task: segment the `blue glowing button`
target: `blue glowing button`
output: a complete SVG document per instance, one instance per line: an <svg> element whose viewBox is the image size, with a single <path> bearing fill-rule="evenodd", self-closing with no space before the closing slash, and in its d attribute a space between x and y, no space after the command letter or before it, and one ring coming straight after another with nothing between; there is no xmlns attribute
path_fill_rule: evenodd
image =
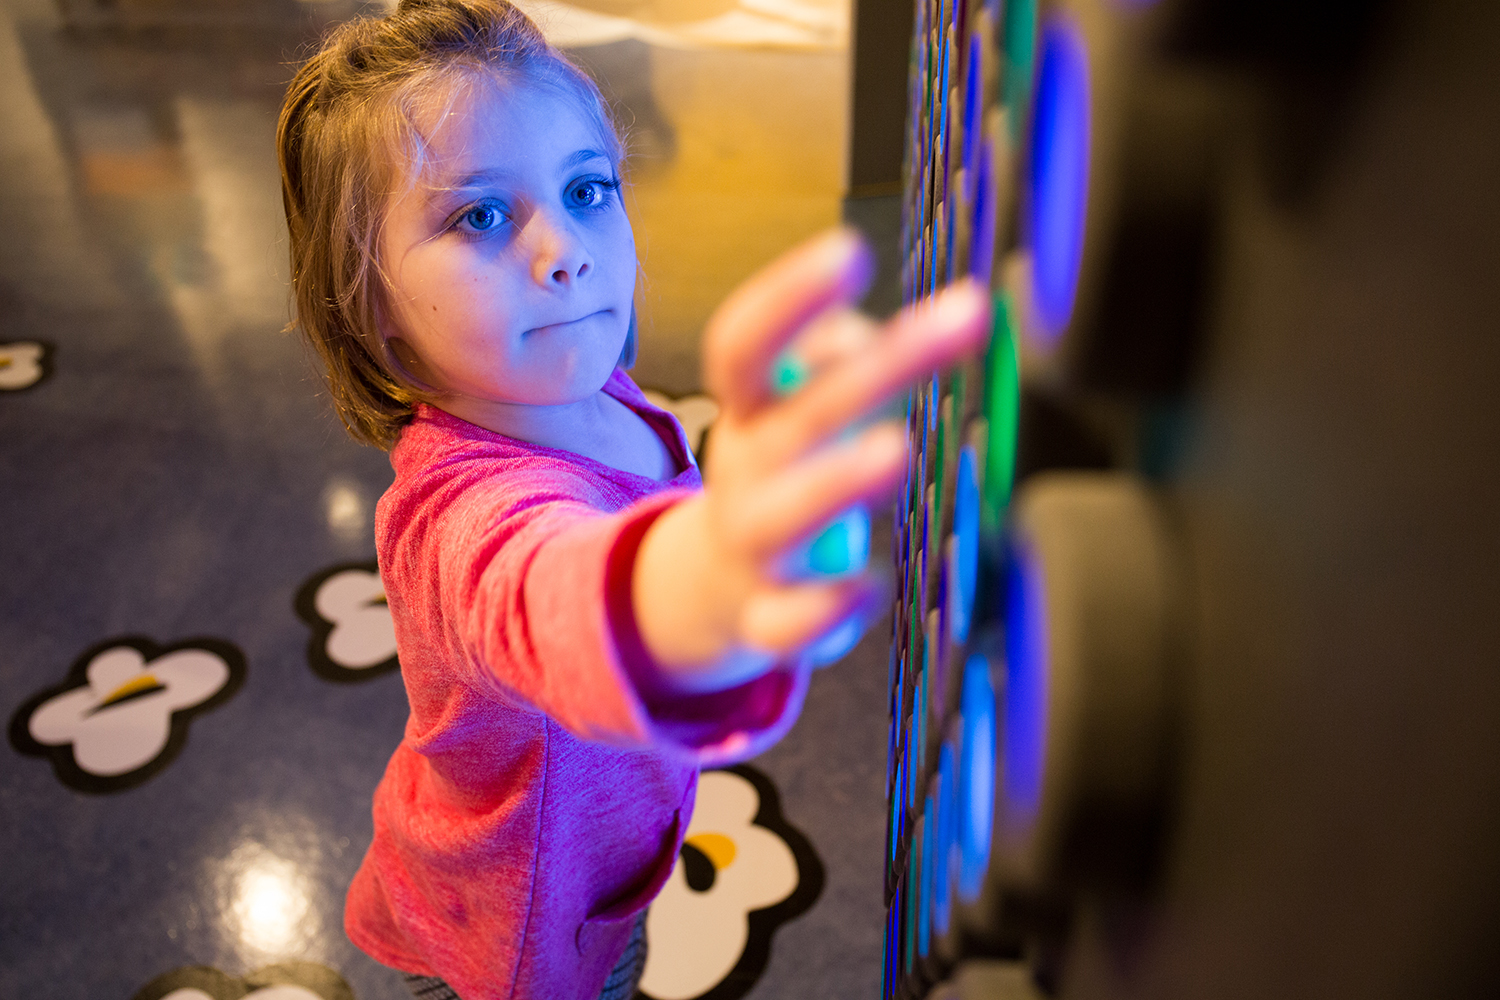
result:
<svg viewBox="0 0 1500 1000"><path fill-rule="evenodd" d="M906 762L904 757L897 762L895 782L891 790L890 799L891 815L890 820L892 832L890 840L890 855L887 863L894 867L902 834L901 812L903 804L903 796Z"/></svg>
<svg viewBox="0 0 1500 1000"><path fill-rule="evenodd" d="M939 409L933 458L932 489L932 507L939 519L937 523L941 524L941 515L945 498L943 491L947 461L947 443L955 432L951 426L952 420L952 395L944 397Z"/></svg>
<svg viewBox="0 0 1500 1000"><path fill-rule="evenodd" d="M969 184L972 185L976 154L980 137L980 130L985 102L983 92L984 29L978 23L971 29L964 92L964 103L961 159ZM972 191L967 193L972 202Z"/></svg>
<svg viewBox="0 0 1500 1000"><path fill-rule="evenodd" d="M936 811L936 830L933 837L932 880L932 927L937 934L946 936L951 926L953 857L956 853L956 824L957 812L955 798L956 759L952 746L945 742L941 748L935 788L937 806Z"/></svg>
<svg viewBox="0 0 1500 1000"><path fill-rule="evenodd" d="M957 883L960 898L966 902L976 901L982 889L989 864L995 800L997 705L988 659L975 653L965 665L961 702L962 733L958 774L958 813L957 820L958 862Z"/></svg>
<svg viewBox="0 0 1500 1000"><path fill-rule="evenodd" d="M913 781L921 774L925 767L928 681L929 673L924 667L921 672L920 680L916 690L913 715L914 766L912 771ZM913 792L913 801L915 801L915 786Z"/></svg>
<svg viewBox="0 0 1500 1000"><path fill-rule="evenodd" d="M937 88L937 107L934 123L934 157L941 149L945 168L947 157L949 113L948 101L950 96L951 78L949 63L952 40L951 26L940 31L940 41L941 63L935 84ZM942 184L947 178L935 171L934 184ZM940 186L938 190L940 199L944 193Z"/></svg>
<svg viewBox="0 0 1500 1000"><path fill-rule="evenodd" d="M898 820L899 798L894 785L888 786L888 803L887 818L888 822L887 839L887 872L893 869L899 841L898 828Z"/></svg>
<svg viewBox="0 0 1500 1000"><path fill-rule="evenodd" d="M947 597L947 616L950 638L956 644L967 642L977 586L980 522L980 492L977 477L977 458L972 447L967 445L960 451L955 485L953 533L948 550Z"/></svg>
<svg viewBox="0 0 1500 1000"><path fill-rule="evenodd" d="M1004 167L996 163L994 126L987 123L982 138L978 141L972 182L974 193L972 204L970 266L970 275L983 286L988 287L992 280L998 207L995 203L995 171Z"/></svg>
<svg viewBox="0 0 1500 1000"><path fill-rule="evenodd" d="M1079 29L1071 20L1061 17L1050 19L1043 34L1041 67L1038 75L1029 174L1028 233L1033 250L1033 295L1046 348L1055 343L1071 319L1083 249L1088 182L1090 131L1089 88L1087 54Z"/></svg>
<svg viewBox="0 0 1500 1000"><path fill-rule="evenodd" d="M1040 805L1046 757L1047 668L1048 650L1044 582L1040 562L1025 547L1012 550L1007 567L1006 649L1006 690L1004 746L1003 793L1007 814L1028 820L1035 816Z"/></svg>
<svg viewBox="0 0 1500 1000"><path fill-rule="evenodd" d="M919 894L920 862L922 835L922 820L919 816L909 852L907 874L905 886L906 904L906 913L904 923L904 938L905 942L903 968L908 972L914 968L917 915L917 906Z"/></svg>
<svg viewBox="0 0 1500 1000"><path fill-rule="evenodd" d="M893 993L898 988L903 972L901 965L904 904L903 888L898 880L889 909L889 933L891 949L890 961L892 970Z"/></svg>
<svg viewBox="0 0 1500 1000"><path fill-rule="evenodd" d="M915 709L908 719L908 739L909 743L908 758L906 807L910 814L915 812L918 790L918 780L921 773L917 747L920 736L919 721ZM920 699L914 694L913 703L916 709L921 709Z"/></svg>
<svg viewBox="0 0 1500 1000"><path fill-rule="evenodd" d="M930 954L931 944L934 866L934 839L936 832L936 806L933 795L929 794L925 800L923 818L921 824L921 858L916 952L924 959Z"/></svg>
<svg viewBox="0 0 1500 1000"><path fill-rule="evenodd" d="M885 930L885 950L882 995L883 1000L891 1000L895 995L895 984L896 980L895 957L898 940L896 917L899 911L893 900L893 905L888 911Z"/></svg>

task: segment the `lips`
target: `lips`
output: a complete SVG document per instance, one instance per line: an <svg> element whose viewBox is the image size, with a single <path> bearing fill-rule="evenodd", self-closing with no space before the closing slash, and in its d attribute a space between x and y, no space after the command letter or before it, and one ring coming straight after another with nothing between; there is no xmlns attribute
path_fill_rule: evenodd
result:
<svg viewBox="0 0 1500 1000"><path fill-rule="evenodd" d="M535 327L527 331L528 334L545 333L563 333L584 323L589 320L604 316L612 310L602 309L573 320L567 320Z"/></svg>

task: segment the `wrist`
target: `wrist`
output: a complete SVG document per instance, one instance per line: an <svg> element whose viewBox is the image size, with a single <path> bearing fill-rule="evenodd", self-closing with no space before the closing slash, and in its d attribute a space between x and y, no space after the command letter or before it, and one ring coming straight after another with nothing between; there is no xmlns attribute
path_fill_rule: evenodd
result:
<svg viewBox="0 0 1500 1000"><path fill-rule="evenodd" d="M640 543L632 576L632 596L637 628L644 649L656 667L661 687L684 692L710 690L725 686L717 675L734 647L739 603L734 594L745 589L742 571L717 551L709 524L709 512L706 497L702 493L679 503L656 519ZM736 668L728 671L737 676L745 672L735 656Z"/></svg>

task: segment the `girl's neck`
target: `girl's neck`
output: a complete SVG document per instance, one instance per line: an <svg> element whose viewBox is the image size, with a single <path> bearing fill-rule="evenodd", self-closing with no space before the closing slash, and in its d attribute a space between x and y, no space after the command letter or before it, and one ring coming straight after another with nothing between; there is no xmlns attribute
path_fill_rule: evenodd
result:
<svg viewBox="0 0 1500 1000"><path fill-rule="evenodd" d="M576 402L553 405L509 403L455 395L444 396L435 404L450 413L478 426L529 443L565 450L577 450L579 443L598 436L605 429L603 389Z"/></svg>
<svg viewBox="0 0 1500 1000"><path fill-rule="evenodd" d="M602 389L576 402L554 405L517 404L455 396L444 397L434 404L457 417L494 432L535 445L572 452L617 469L658 480L672 479L681 470L660 436L640 415Z"/></svg>

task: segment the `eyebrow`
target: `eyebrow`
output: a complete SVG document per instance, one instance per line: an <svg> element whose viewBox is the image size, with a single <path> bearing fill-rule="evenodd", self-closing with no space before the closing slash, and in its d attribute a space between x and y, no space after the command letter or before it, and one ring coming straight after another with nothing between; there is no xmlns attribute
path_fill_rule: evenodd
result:
<svg viewBox="0 0 1500 1000"><path fill-rule="evenodd" d="M460 177L453 184L436 189L440 192L466 189L479 186L502 177L502 173L495 171L480 171ZM598 159L609 161L609 157L600 150L585 148L571 154L560 164L563 170L570 169L592 160Z"/></svg>

